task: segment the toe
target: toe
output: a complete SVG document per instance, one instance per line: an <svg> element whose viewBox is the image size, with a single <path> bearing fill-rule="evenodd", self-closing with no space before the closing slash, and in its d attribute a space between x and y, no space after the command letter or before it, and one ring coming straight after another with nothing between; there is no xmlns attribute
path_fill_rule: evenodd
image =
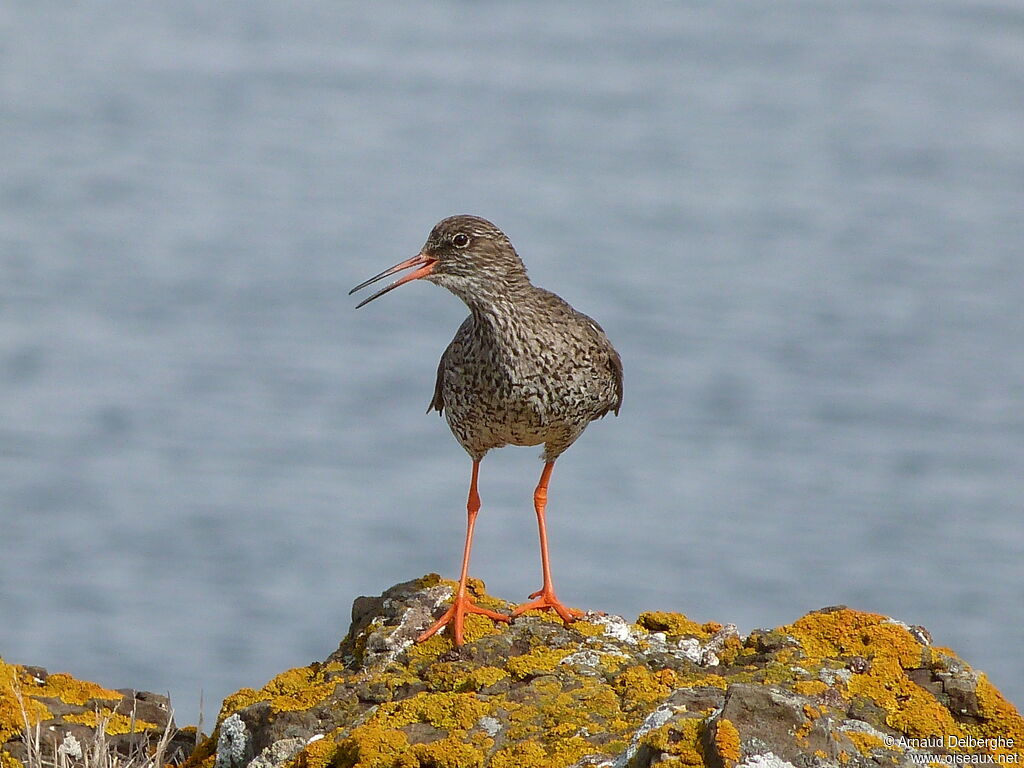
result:
<svg viewBox="0 0 1024 768"><path fill-rule="evenodd" d="M455 601L438 620L416 638L417 643L424 642L445 627L450 625L450 630L454 644L459 647L464 644L464 618L467 613L480 614L495 621L510 622L509 616L476 605L467 597L455 599Z"/></svg>
<svg viewBox="0 0 1024 768"><path fill-rule="evenodd" d="M530 610L553 610L565 623L570 623L585 615L583 611L565 606L554 593L546 593L542 590L531 595L535 599L517 607L511 614L513 618L517 617Z"/></svg>

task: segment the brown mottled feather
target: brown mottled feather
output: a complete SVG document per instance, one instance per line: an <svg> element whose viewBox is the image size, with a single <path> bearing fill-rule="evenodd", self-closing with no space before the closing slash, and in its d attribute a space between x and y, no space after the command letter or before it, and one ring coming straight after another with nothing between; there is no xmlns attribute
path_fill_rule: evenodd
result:
<svg viewBox="0 0 1024 768"><path fill-rule="evenodd" d="M560 602L551 581L545 524L546 495L554 461L577 439L591 421L620 410L623 396L623 365L602 327L554 294L533 285L507 236L491 223L476 216L454 216L436 224L420 253L355 287L353 292L404 269L416 269L362 301L358 307L409 281L422 278L448 289L465 302L470 312L441 357L430 407L444 416L455 437L474 461L467 506L467 532L460 580L452 606L416 639L420 643L450 625L455 645L463 644L463 623L466 613L482 614L494 620L507 621L529 610L553 610L567 623L584 614ZM477 480L480 461L489 450L510 444L531 446L543 443L545 466L533 496L540 534L543 586L508 616L475 605L466 590L474 519L480 507Z"/></svg>
<svg viewBox="0 0 1024 768"><path fill-rule="evenodd" d="M621 360L601 326L554 294L533 285L508 239L495 226L475 217L453 217L438 224L423 250L440 252L438 270L427 279L449 288L468 304L470 312L439 361L433 396L428 409L444 414L454 435L473 458L481 458L488 450L509 444L530 445L545 444L544 459L552 461L574 442L590 421L620 410L623 394L623 372ZM457 233L473 233L469 256L474 257L473 272L460 272L457 264L445 270L445 246Z"/></svg>

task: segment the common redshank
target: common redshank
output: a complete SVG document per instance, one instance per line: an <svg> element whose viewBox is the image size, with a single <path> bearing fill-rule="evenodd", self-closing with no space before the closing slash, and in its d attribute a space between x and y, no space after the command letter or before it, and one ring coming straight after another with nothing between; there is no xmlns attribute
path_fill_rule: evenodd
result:
<svg viewBox="0 0 1024 768"><path fill-rule="evenodd" d="M450 290L466 304L470 312L440 359L433 398L428 408L444 414L455 437L473 460L467 507L468 518L460 577L453 603L439 619L416 639L421 643L449 624L455 645L463 644L464 615L474 613L505 622L531 609L553 610L567 624L584 614L565 605L557 598L551 577L545 519L548 485L556 459L577 439L590 422L620 409L623 393L622 361L601 327L558 296L531 283L524 265L506 235L491 222L475 216L457 215L438 222L419 253L356 286L349 294L406 269L413 270L357 304L358 308L408 282L421 278ZM467 582L474 526L481 504L477 486L480 462L489 450L510 444L525 446L543 445L544 466L533 496L539 531L543 585L508 616L476 605L468 593Z"/></svg>

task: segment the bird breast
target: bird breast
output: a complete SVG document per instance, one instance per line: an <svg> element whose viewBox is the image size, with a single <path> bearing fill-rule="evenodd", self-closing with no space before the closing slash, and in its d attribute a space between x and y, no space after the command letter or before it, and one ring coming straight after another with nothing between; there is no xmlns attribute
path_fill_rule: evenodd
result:
<svg viewBox="0 0 1024 768"><path fill-rule="evenodd" d="M593 329L577 323L517 323L508 318L484 319L469 317L442 358L440 387L447 418L456 437L470 450L485 450L507 444L529 445L575 437L594 418L607 409L614 396L614 385L608 374L607 356L594 346Z"/></svg>

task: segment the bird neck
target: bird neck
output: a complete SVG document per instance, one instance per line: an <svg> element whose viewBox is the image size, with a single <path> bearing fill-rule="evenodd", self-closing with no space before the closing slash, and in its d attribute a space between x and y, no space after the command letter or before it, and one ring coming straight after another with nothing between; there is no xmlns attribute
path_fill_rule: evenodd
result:
<svg viewBox="0 0 1024 768"><path fill-rule="evenodd" d="M474 281L474 284L466 286L448 286L463 301L474 315L487 316L508 316L514 314L516 307L529 303L536 289L524 272L516 274L503 275L500 279L490 279L486 281Z"/></svg>
<svg viewBox="0 0 1024 768"><path fill-rule="evenodd" d="M494 290L475 291L472 295L460 297L468 307L475 322L481 329L488 328L498 336L507 335L523 321L535 302L538 290L523 274L522 279L499 286L494 286Z"/></svg>

